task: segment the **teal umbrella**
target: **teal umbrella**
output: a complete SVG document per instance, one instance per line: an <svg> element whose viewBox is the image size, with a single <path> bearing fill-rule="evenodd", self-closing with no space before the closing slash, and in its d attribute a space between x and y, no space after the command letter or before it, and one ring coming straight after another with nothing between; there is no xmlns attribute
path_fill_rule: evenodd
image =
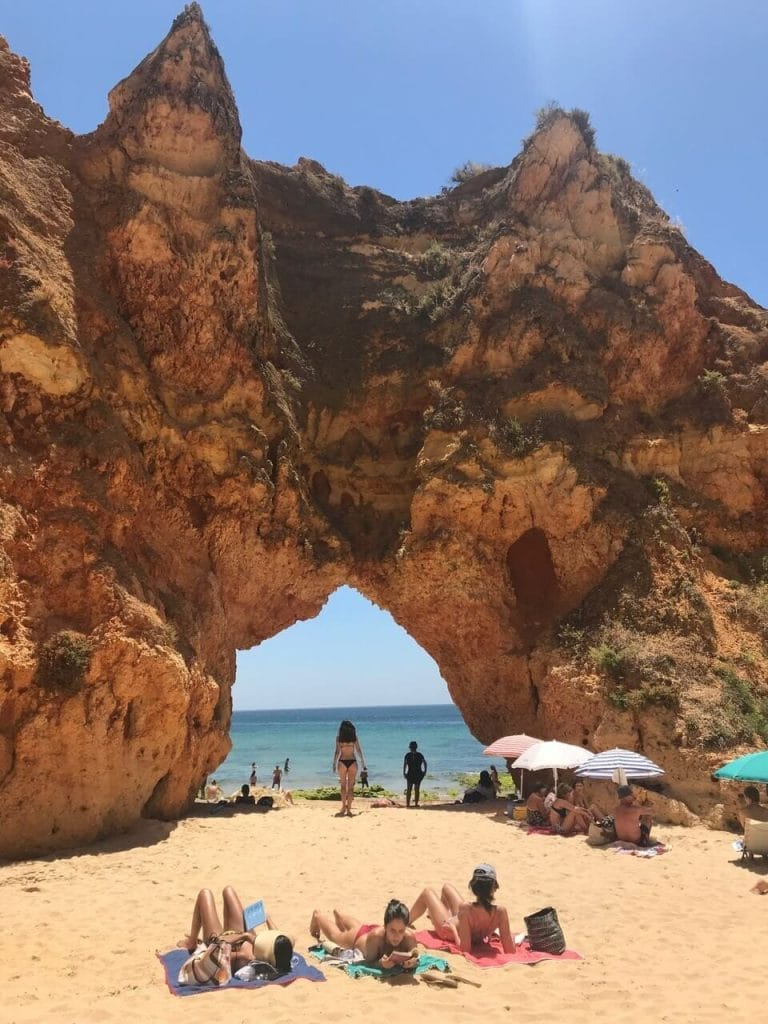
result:
<svg viewBox="0 0 768 1024"><path fill-rule="evenodd" d="M740 757L724 765L713 773L716 778L749 782L768 783L768 750L763 750Z"/></svg>

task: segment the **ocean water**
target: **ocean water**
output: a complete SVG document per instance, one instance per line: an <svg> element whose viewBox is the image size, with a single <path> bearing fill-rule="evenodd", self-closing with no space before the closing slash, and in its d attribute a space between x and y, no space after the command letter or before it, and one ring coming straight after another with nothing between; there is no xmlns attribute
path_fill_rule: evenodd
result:
<svg viewBox="0 0 768 1024"><path fill-rule="evenodd" d="M313 788L335 784L338 778L331 770L336 735L342 717L354 722L369 772L369 781L396 792L403 791L402 763L410 741L415 740L428 763L428 773L421 790L445 796L451 790L460 788L455 777L460 773L475 773L488 768L492 760L482 753L483 745L472 736L454 704L354 708L251 711L234 712L231 727L232 750L226 760L212 775L227 793L249 780L251 762L256 761L259 784L270 785L273 766L290 758L289 772L282 782L289 789ZM503 760L495 766L503 770Z"/></svg>

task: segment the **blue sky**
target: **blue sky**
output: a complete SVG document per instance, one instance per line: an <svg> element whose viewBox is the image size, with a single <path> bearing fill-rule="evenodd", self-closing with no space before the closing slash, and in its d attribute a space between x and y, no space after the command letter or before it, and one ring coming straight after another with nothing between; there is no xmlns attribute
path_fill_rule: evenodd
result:
<svg viewBox="0 0 768 1024"><path fill-rule="evenodd" d="M207 0L202 6L225 63L239 105L245 148L252 157L293 164L300 155L315 158L353 184L368 184L401 199L438 192L454 168L467 160L508 164L533 126L535 110L551 100L590 111L600 149L622 156L718 272L768 306L768 201L768 76L764 73L768 41L768 4L762 0L734 0L726 5L702 0L474 0ZM330 600L318 620L297 626L240 658L235 706L302 706L443 701L448 695L433 663L384 613L345 590ZM0 31L32 64L33 92L46 111L80 134L92 130L106 115L108 90L158 44L183 5L181 0L132 0L124 5L101 0L0 0Z"/></svg>

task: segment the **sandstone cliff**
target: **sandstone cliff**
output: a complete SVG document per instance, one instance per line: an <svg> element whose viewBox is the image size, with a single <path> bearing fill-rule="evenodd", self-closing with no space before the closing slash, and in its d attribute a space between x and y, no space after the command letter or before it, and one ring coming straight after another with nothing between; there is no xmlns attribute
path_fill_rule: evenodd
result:
<svg viewBox="0 0 768 1024"><path fill-rule="evenodd" d="M92 135L76 138L33 103L25 61L0 51L0 670L0 815L15 828L3 830L0 853L12 856L79 842L126 827L140 815L176 817L227 750L235 653L318 611L334 588L347 582L389 611L438 662L455 702L480 740L523 730L594 746L637 745L668 766L672 793L703 814L719 799L706 770L733 748L768 738L766 477L768 472L768 315L695 253L621 160L598 153L585 115L547 109L512 165L483 173L439 197L400 203L367 187L351 188L309 159L292 168L252 161L241 151L238 113L222 63L196 4L178 17L165 41L110 93L110 114Z"/></svg>

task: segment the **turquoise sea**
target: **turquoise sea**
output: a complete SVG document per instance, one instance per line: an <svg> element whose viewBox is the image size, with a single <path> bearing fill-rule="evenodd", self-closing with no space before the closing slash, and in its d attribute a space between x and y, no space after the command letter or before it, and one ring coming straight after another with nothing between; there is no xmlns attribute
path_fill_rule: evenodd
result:
<svg viewBox="0 0 768 1024"><path fill-rule="evenodd" d="M283 783L289 789L314 788L334 784L336 777L330 770L337 732L341 718L348 718L355 724L369 772L369 781L396 792L403 790L402 763L410 741L415 739L428 762L428 774L422 789L443 795L458 787L456 776L460 773L478 773L493 761L482 753L483 745L472 736L454 704L435 705L256 711L235 711L230 729L233 748L224 763L212 775L226 792L248 781L251 762L256 761L259 784L270 784L273 767L290 758L289 772ZM503 760L495 766L503 769Z"/></svg>

